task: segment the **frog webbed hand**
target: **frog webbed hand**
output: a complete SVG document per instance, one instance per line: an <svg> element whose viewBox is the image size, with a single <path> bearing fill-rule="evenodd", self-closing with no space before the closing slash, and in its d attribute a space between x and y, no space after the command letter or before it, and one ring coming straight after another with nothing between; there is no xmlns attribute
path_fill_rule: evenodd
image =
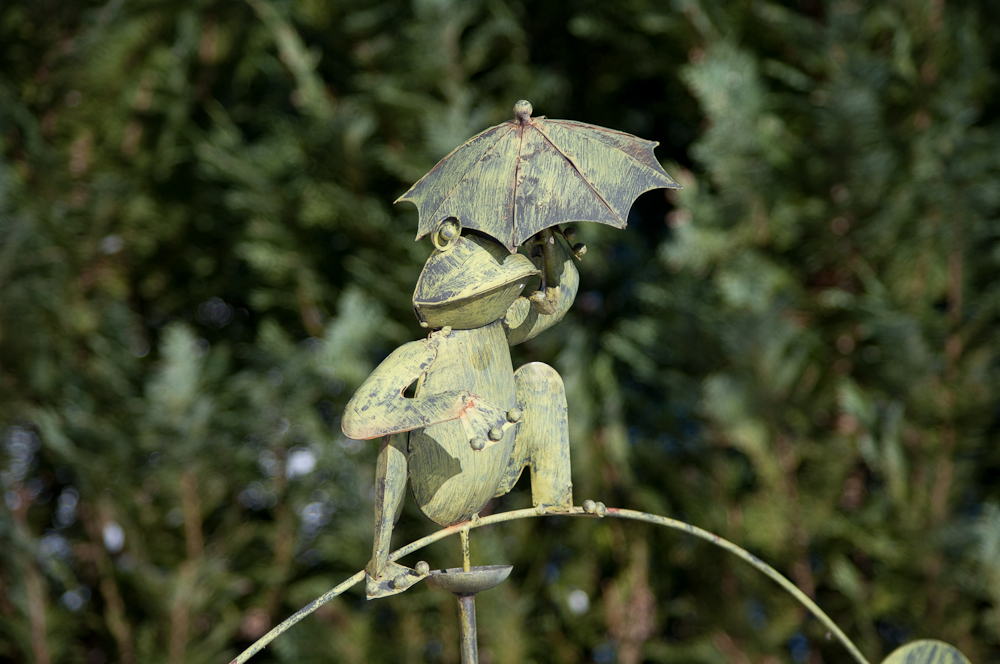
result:
<svg viewBox="0 0 1000 664"><path fill-rule="evenodd" d="M520 418L520 413L515 409L508 411L477 396L473 396L472 400L462 412L460 418L470 445L474 451L479 451L487 448L501 441L506 430L515 425Z"/></svg>
<svg viewBox="0 0 1000 664"><path fill-rule="evenodd" d="M389 355L370 375L347 404L342 420L342 429L345 435L356 440L371 439L457 419L475 403L475 395L468 391L457 390L408 398L404 394L404 390L429 371L437 356L437 339L433 337L427 340L407 343Z"/></svg>

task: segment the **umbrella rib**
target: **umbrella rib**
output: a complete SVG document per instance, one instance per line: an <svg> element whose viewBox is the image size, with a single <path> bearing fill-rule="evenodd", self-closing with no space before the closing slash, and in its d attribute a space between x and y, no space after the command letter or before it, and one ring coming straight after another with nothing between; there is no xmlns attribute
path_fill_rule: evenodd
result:
<svg viewBox="0 0 1000 664"><path fill-rule="evenodd" d="M470 175L497 146L502 138L506 136L512 128L508 125L508 131L495 138L490 146L481 154L472 167L468 168L463 176L448 192L442 199L431 215L432 217L436 215L439 210L443 207L458 188L468 179Z"/></svg>
<svg viewBox="0 0 1000 664"><path fill-rule="evenodd" d="M573 168L583 182L606 207L619 222L626 224L627 222L621 218L608 202L587 179L582 173L572 158L559 148L539 125L534 124L535 128L542 136Z"/></svg>

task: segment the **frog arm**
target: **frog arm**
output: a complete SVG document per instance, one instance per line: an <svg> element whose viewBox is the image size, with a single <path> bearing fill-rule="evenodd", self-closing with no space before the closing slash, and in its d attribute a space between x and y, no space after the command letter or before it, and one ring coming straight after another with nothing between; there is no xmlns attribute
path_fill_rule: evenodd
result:
<svg viewBox="0 0 1000 664"><path fill-rule="evenodd" d="M347 437L358 440L371 439L457 419L472 405L474 395L466 391L452 391L409 398L403 396L406 388L430 370L437 357L437 339L431 339L407 343L394 351L373 371L347 404L342 420L342 430Z"/></svg>
<svg viewBox="0 0 1000 664"><path fill-rule="evenodd" d="M534 337L560 321L573 304L579 287L579 274L576 267L574 254L570 250L567 243L562 240L549 228L542 232L542 244L545 290L533 293L528 297L519 297L509 308L504 317L503 322L509 345L516 345Z"/></svg>

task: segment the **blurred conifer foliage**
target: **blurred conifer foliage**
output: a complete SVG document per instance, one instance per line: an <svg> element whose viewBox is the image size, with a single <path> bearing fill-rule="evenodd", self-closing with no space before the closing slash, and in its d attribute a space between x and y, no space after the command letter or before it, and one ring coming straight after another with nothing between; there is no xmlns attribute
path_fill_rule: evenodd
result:
<svg viewBox="0 0 1000 664"><path fill-rule="evenodd" d="M293 611L361 568L370 557L374 444L345 440L338 429L341 407L374 365L400 343L420 337L408 299L430 243L414 243L416 211L390 202L453 148L484 127L506 120L515 99L530 99L538 113L602 124L662 142L657 154L685 188L668 201L657 191L639 199L626 231L583 226L582 294L561 327L516 351L515 361L544 360L560 369L569 394L576 497L683 518L757 552L815 598L875 662L904 640L934 636L958 645L974 662L1000 661L1000 224L1000 15L991 1L837 0L528 3L515 0L106 0L7 0L0 8L0 474L0 662L225 662ZM845 662L848 656L770 582L704 543L630 524L550 518L474 532L474 564L514 564L513 578L478 601L483 662ZM331 603L257 656L261 662L457 662L457 620L452 596L422 587L370 604L355 590ZM396 534L399 545L432 529L410 504ZM457 565L459 545L448 540L419 554L436 567ZM525 482L488 510L527 506Z"/></svg>

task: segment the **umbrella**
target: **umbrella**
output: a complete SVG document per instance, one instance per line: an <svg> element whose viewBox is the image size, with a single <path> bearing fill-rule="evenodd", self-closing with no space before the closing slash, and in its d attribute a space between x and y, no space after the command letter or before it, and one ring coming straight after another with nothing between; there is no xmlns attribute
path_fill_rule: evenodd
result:
<svg viewBox="0 0 1000 664"><path fill-rule="evenodd" d="M419 208L418 240L435 229L442 220L456 217L464 228L476 229L500 241L512 252L530 237L544 229L567 222L594 221L624 229L630 207L640 194L656 188L681 188L660 166L652 150L658 143L603 127L570 121L531 117L532 105L523 99L514 106L515 119L481 132L444 158L396 202L411 201Z"/></svg>

